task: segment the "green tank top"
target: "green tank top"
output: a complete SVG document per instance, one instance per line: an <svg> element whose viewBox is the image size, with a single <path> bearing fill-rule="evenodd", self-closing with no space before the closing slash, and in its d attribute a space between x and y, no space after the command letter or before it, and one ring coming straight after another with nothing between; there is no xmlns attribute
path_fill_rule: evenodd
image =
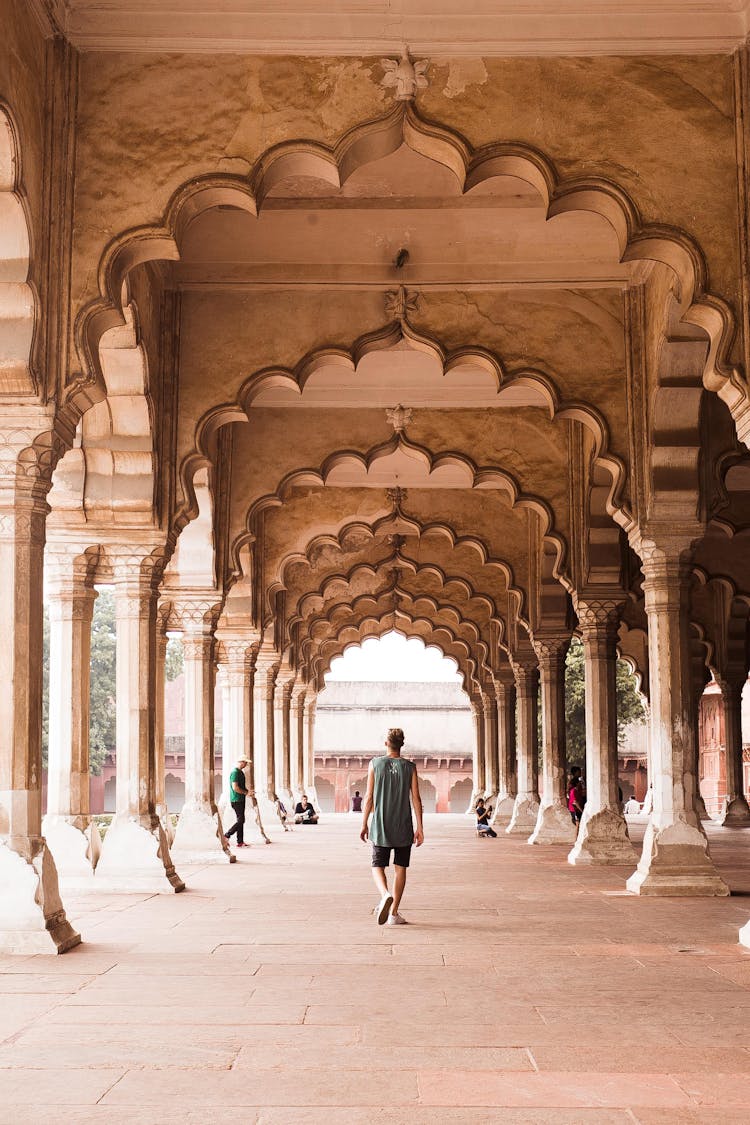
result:
<svg viewBox="0 0 750 1125"><path fill-rule="evenodd" d="M374 774L374 806L368 835L372 843L379 846L402 847L413 843L414 835L410 799L412 778L416 770L415 763L406 759L384 756L372 760Z"/></svg>

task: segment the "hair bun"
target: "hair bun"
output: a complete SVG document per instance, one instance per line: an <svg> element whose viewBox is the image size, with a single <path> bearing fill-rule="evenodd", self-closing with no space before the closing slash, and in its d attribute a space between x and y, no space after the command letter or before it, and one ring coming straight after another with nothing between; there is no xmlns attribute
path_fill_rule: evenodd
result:
<svg viewBox="0 0 750 1125"><path fill-rule="evenodd" d="M400 728L390 728L387 735L387 739L388 745L394 749L401 749L405 740L404 731Z"/></svg>

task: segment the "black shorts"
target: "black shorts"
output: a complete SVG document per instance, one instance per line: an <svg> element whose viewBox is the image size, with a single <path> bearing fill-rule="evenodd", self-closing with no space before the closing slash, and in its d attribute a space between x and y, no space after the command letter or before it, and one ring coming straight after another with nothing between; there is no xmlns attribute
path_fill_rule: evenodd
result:
<svg viewBox="0 0 750 1125"><path fill-rule="evenodd" d="M410 861L411 845L402 846L391 849L391 847L372 844L372 867L377 868L385 868L389 866L390 862L390 856L392 849L394 854L394 864L401 867L408 868Z"/></svg>

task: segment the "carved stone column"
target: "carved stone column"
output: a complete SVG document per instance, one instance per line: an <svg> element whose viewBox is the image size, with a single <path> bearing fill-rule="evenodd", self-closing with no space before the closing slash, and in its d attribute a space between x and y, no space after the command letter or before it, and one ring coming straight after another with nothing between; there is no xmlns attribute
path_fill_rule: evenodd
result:
<svg viewBox="0 0 750 1125"><path fill-rule="evenodd" d="M291 763L290 759L291 749L290 722L291 695L296 674L287 665L283 665L277 676L274 688L274 738L276 750L276 790L289 813L293 812L291 786Z"/></svg>
<svg viewBox="0 0 750 1125"><path fill-rule="evenodd" d="M0 830L0 952L28 954L64 952L80 942L80 937L68 922L60 897L55 862L41 832L42 606L46 503L54 457L46 467L35 439L47 421L39 410L26 411L4 408L0 473L0 572L4 589L0 598Z"/></svg>
<svg viewBox="0 0 750 1125"><path fill-rule="evenodd" d="M97 825L90 817L89 780L89 739L91 628L96 593L93 588L90 562L76 552L62 551L47 559L47 596L50 626L48 786L47 813L42 823L42 830L55 858L58 874L64 886L91 887L93 873L101 852L101 839Z"/></svg>
<svg viewBox="0 0 750 1125"><path fill-rule="evenodd" d="M470 696L470 702L474 731L473 778L472 792L469 805L467 809L467 815L473 815L476 802L480 797L484 797L486 786L484 733L484 713L481 694L477 693Z"/></svg>
<svg viewBox="0 0 750 1125"><path fill-rule="evenodd" d="M279 667L279 658L273 649L262 646L259 650L256 663L253 690L253 712L256 794L265 825L278 822L276 783L276 758L274 708L274 690Z"/></svg>
<svg viewBox="0 0 750 1125"><path fill-rule="evenodd" d="M493 826L507 827L512 817L517 790L516 737L516 695L515 680L511 669L508 668L495 676L495 692L497 711L498 751L499 772L498 787L498 795L492 819Z"/></svg>
<svg viewBox="0 0 750 1125"><path fill-rule="evenodd" d="M166 676L166 657L168 642L167 630L170 606L159 607L157 615L155 662L154 744L154 765L155 773L154 792L155 810L160 820L170 848L174 840L174 830L167 806L166 795L165 764L165 698Z"/></svg>
<svg viewBox="0 0 750 1125"><path fill-rule="evenodd" d="M743 828L750 826L750 808L744 793L742 729L741 723L742 691L747 679L746 675L733 680L727 677L716 678L721 691L724 711L727 794L719 818L723 827Z"/></svg>
<svg viewBox="0 0 750 1125"><path fill-rule="evenodd" d="M567 806L567 774L565 720L565 660L570 642L569 634L536 637L533 645L539 664L542 716L542 786L540 808L535 827L528 844L573 844L577 834Z"/></svg>
<svg viewBox="0 0 750 1125"><path fill-rule="evenodd" d="M215 767L214 758L214 700L215 696L214 635L216 618L221 607L210 598L179 602L177 612L183 629L185 734L185 801L178 820L172 852L177 863L231 863L235 858L229 848L215 801L214 790Z"/></svg>
<svg viewBox="0 0 750 1125"><path fill-rule="evenodd" d="M644 839L642 855L636 871L627 882L628 889L636 893L658 895L728 895L729 889L716 870L709 854L708 843L695 811L696 778L695 774L694 725L692 720L687 607L688 569L681 556L681 545L668 542L660 546L639 544L644 576L644 591L649 630L651 753L653 776L653 809Z"/></svg>
<svg viewBox="0 0 750 1125"><path fill-rule="evenodd" d="M318 812L320 811L315 782L315 723L317 704L317 693L308 685L304 706L304 769L303 786L309 800Z"/></svg>
<svg viewBox="0 0 750 1125"><path fill-rule="evenodd" d="M529 836L535 828L539 811L538 778L538 670L536 662L513 658L512 665L516 683L517 717L517 792L510 821L506 830L507 834Z"/></svg>
<svg viewBox="0 0 750 1125"><path fill-rule="evenodd" d="M290 705L290 754L291 776L290 781L293 800L296 804L304 791L304 784L305 766L304 762L305 742L304 728L305 720L305 701L307 688L305 684L296 682L292 690Z"/></svg>
<svg viewBox="0 0 750 1125"><path fill-rule="evenodd" d="M580 625L584 649L586 737L586 803L576 842L568 857L570 864L619 864L632 862L634 853L619 798L616 681L617 643L621 601L602 597L589 600L578 598L575 606Z"/></svg>
<svg viewBox="0 0 750 1125"><path fill-rule="evenodd" d="M108 889L131 892L171 892L184 890L184 884L175 871L166 836L155 808L155 784L154 729L156 674L156 616L158 565L153 555L123 551L113 552L116 628L116 809L114 818L105 838L96 872L96 882Z"/></svg>
<svg viewBox="0 0 750 1125"><path fill-rule="evenodd" d="M224 827L229 828L233 819L229 800L230 776L238 760L244 755L248 761L246 773L249 795L246 801L247 817L245 825L245 842L251 844L267 844L271 842L265 832L256 794L255 766L253 754L253 721L252 706L256 653L247 640L223 637L223 650L226 662L221 669L225 686L224 718L223 723L223 801L224 817L231 821Z"/></svg>
<svg viewBox="0 0 750 1125"><path fill-rule="evenodd" d="M484 796L492 806L493 813L499 790L498 734L497 715L497 706L495 697L494 684L490 681L482 685L483 728L484 736L485 786Z"/></svg>

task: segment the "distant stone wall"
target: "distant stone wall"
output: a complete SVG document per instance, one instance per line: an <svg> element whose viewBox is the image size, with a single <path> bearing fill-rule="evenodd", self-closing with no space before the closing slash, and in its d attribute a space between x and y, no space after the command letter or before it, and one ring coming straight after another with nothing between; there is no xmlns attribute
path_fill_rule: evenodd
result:
<svg viewBox="0 0 750 1125"><path fill-rule="evenodd" d="M474 730L468 698L459 685L448 683L405 683L332 682L318 697L315 731L315 756L345 753L370 756L381 751L388 727L402 727L406 736L404 752L407 756L437 755L472 759L474 749Z"/></svg>

